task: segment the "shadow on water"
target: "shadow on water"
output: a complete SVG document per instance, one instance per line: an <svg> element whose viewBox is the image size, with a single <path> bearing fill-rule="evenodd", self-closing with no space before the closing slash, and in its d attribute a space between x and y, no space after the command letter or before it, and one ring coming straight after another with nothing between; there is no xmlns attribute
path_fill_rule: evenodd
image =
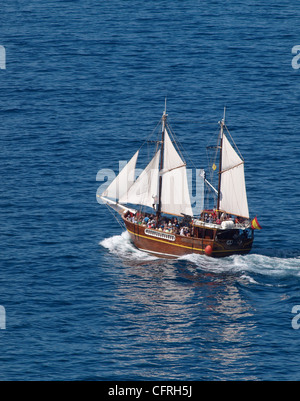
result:
<svg viewBox="0 0 300 401"><path fill-rule="evenodd" d="M235 258L229 259L225 262L198 255L197 258L172 260L160 259L139 254L137 250L130 249L131 255L125 254L109 255L111 266L111 257L116 257L116 265L119 270L117 295L120 309L122 310L121 327L130 337L124 337L125 344L118 350L121 354L125 347L131 354L131 367L133 376L145 379L152 378L168 379L177 378L185 379L236 378L251 377L255 380L255 366L252 360L251 339L255 338L256 325L253 307L240 291L240 284L244 279L244 270L236 269ZM180 369L183 364L188 367L189 377ZM243 359L243 365L238 363Z"/></svg>
<svg viewBox="0 0 300 401"><path fill-rule="evenodd" d="M204 255L194 254L187 255L175 260L157 258L139 250L131 243L127 232L123 232L122 234L107 238L100 242L101 246L109 251L106 256L109 258L116 258L116 263L126 267L142 266L146 270L151 270L155 267L172 266L172 270L185 268L192 272L190 278L198 277L197 281L203 283L208 278L217 277L219 281L232 279L234 281L246 280L248 283L257 284L256 276L277 277L300 277L300 266L299 262L300 254L297 250L262 249L257 253L252 252L247 255L235 255L223 258L211 258Z"/></svg>

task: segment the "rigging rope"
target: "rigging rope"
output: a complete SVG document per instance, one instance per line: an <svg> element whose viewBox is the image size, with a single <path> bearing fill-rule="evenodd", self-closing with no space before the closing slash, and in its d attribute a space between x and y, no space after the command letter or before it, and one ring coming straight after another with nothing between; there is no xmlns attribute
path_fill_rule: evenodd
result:
<svg viewBox="0 0 300 401"><path fill-rule="evenodd" d="M105 205L116 220L123 230L125 228L126 230L126 227L123 221L122 220L122 224L119 220L108 205L106 203Z"/></svg>
<svg viewBox="0 0 300 401"><path fill-rule="evenodd" d="M228 132L229 135L231 139L239 154L242 160L244 160L243 156L242 156L240 151L239 150L239 149L236 144L231 135L226 125L224 124L225 127L227 132Z"/></svg>

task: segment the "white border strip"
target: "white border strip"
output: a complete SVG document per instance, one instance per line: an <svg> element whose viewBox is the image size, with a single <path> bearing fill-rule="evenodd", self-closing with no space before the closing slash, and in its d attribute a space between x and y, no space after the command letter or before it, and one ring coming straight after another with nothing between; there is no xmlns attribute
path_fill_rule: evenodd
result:
<svg viewBox="0 0 300 401"><path fill-rule="evenodd" d="M165 253L149 250L144 249L142 248L138 248L139 250L149 253L160 255L170 256L171 257L178 258L183 255L176 255Z"/></svg>
<svg viewBox="0 0 300 401"><path fill-rule="evenodd" d="M176 238L175 235L170 234L153 230L149 229L145 229L144 232L147 235L159 238L166 240L172 241L174 242Z"/></svg>

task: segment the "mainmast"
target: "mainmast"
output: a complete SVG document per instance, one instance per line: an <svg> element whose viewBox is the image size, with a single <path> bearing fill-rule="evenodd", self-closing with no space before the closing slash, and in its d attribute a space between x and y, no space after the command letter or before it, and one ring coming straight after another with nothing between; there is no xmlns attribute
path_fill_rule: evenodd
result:
<svg viewBox="0 0 300 401"><path fill-rule="evenodd" d="M223 139L223 134L225 122L225 119L226 107L224 107L224 111L223 118L219 123L220 125L220 143L219 168L219 172L218 191L217 206L217 210L218 212L220 207L221 191L221 180L222 162L222 157Z"/></svg>
<svg viewBox="0 0 300 401"><path fill-rule="evenodd" d="M166 98L165 100L165 109L163 113L162 120L162 129L161 146L161 150L159 168L159 172L163 171L164 155L164 150L165 130L167 117L166 110ZM161 212L161 204L162 184L162 176L160 173L159 178L159 186L158 201L156 215L157 220L159 219Z"/></svg>

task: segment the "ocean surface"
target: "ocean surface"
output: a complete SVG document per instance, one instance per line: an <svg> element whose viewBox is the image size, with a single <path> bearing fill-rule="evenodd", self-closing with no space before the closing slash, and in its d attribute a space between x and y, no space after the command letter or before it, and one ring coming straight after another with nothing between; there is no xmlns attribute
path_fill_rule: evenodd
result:
<svg viewBox="0 0 300 401"><path fill-rule="evenodd" d="M300 70L292 67L292 48L300 43L300 2L295 0L248 1L162 0L153 1L39 0L24 1L10 0L1 4L0 43L6 50L6 69L0 69L1 164L0 207L1 250L0 255L0 380L300 380L300 334L297 311L300 304L299 118L300 114ZM198 169L207 166L206 147L216 133L225 105L227 125L245 160L245 173L250 214L257 217L263 229L255 232L254 247L249 255L214 259L196 254L173 261L155 258L135 249L127 235L104 205L97 203L96 193L102 182L96 181L97 172L105 168L118 172L119 161L129 159L155 127L163 112L166 95L169 121L181 144Z"/></svg>

